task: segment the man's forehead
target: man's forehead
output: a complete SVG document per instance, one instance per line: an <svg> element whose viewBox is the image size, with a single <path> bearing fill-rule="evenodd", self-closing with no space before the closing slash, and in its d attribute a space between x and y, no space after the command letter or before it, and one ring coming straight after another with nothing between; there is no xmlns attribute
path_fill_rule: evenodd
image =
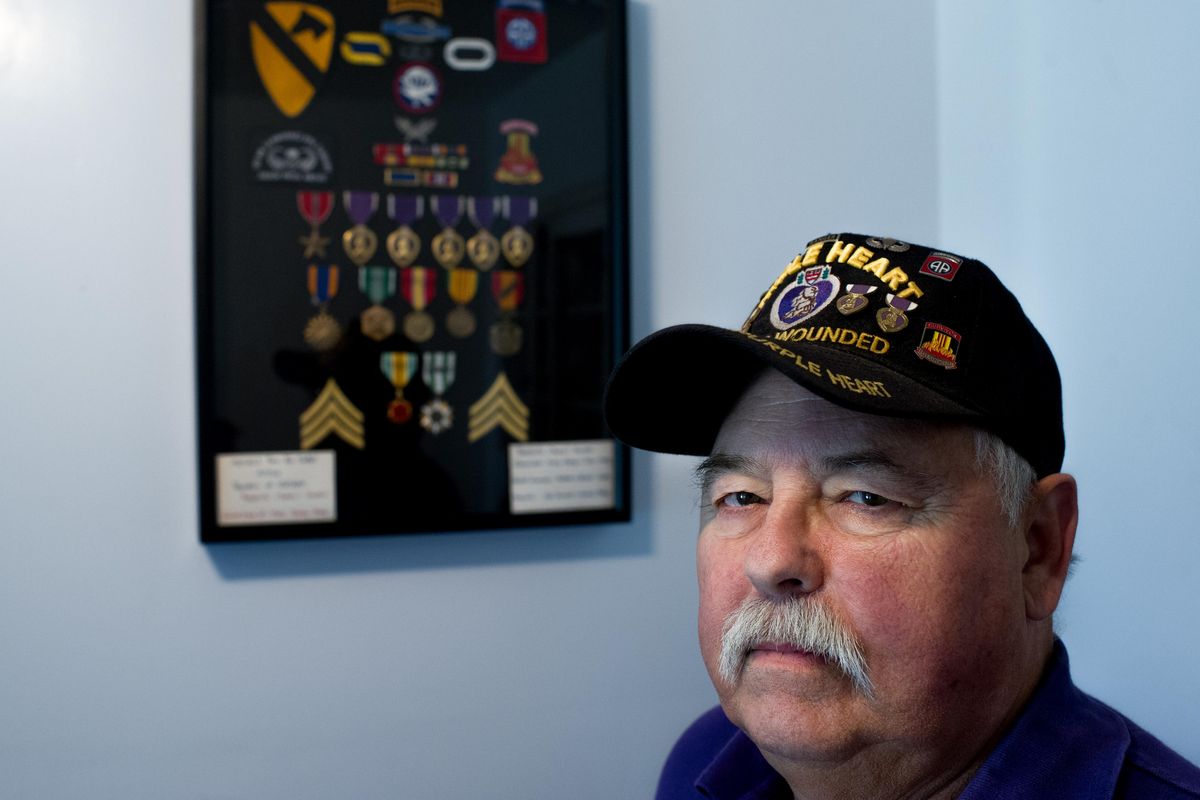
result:
<svg viewBox="0 0 1200 800"><path fill-rule="evenodd" d="M890 461L898 466L925 460L932 450L944 455L947 448L968 448L972 442L972 428L952 423L906 419L865 413L845 408L826 400L773 369L766 369L751 383L722 423L712 450L713 454L763 457L775 452L804 456L806 460L850 460L861 455L865 461Z"/></svg>

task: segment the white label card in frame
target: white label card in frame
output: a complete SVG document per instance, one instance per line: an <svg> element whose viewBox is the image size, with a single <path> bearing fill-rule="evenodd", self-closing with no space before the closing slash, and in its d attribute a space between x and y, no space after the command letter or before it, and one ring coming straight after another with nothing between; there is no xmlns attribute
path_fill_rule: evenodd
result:
<svg viewBox="0 0 1200 800"><path fill-rule="evenodd" d="M510 503L510 513L517 514L579 511L609 509L614 508L614 444L612 440L600 440L527 443L511 443L508 448Z"/></svg>
<svg viewBox="0 0 1200 800"><path fill-rule="evenodd" d="M216 456L217 490L217 523L221 526L262 525L332 522L337 521L335 451L272 452L220 454Z"/></svg>

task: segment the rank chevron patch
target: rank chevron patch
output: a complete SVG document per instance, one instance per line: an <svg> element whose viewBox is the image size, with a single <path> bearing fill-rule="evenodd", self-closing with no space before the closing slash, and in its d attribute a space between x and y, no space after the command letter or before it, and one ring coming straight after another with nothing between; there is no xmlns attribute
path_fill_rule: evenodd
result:
<svg viewBox="0 0 1200 800"><path fill-rule="evenodd" d="M305 450L313 448L329 435L334 434L347 443L358 449L363 449L365 445L364 436L363 414L348 399L334 380L330 378L314 402L300 415L300 447Z"/></svg>
<svg viewBox="0 0 1200 800"><path fill-rule="evenodd" d="M500 427L516 440L523 442L528 441L529 418L530 414L528 407L519 399L508 380L505 373L501 372L492 385L479 400L470 406L468 441L474 443L495 428Z"/></svg>

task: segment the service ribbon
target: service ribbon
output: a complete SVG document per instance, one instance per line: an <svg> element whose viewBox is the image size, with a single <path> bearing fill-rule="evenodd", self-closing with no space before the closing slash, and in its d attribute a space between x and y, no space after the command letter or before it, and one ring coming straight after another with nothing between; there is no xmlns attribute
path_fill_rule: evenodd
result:
<svg viewBox="0 0 1200 800"><path fill-rule="evenodd" d="M494 197L468 197L467 202L467 212L470 220L477 228L488 229L494 220L497 212L498 198Z"/></svg>
<svg viewBox="0 0 1200 800"><path fill-rule="evenodd" d="M298 191L296 199L299 212L303 219L315 228L326 221L329 217L333 208L333 193L329 191Z"/></svg>
<svg viewBox="0 0 1200 800"><path fill-rule="evenodd" d="M424 197L420 195L398 195L388 194L387 199L387 211L390 218L399 226L410 225L423 216L424 212Z"/></svg>
<svg viewBox="0 0 1200 800"><path fill-rule="evenodd" d="M396 294L397 280L395 269L387 266L369 266L360 268L358 278L359 288L373 303L379 305Z"/></svg>
<svg viewBox="0 0 1200 800"><path fill-rule="evenodd" d="M430 200L433 211L439 222L446 228L455 228L463 213L464 201L463 196L432 196Z"/></svg>
<svg viewBox="0 0 1200 800"><path fill-rule="evenodd" d="M357 225L365 225L377 211L379 197L377 193L366 191L348 191L343 191L343 203L348 217Z"/></svg>
<svg viewBox="0 0 1200 800"><path fill-rule="evenodd" d="M402 270L401 289L404 296L416 311L422 311L436 295L436 276L432 269L421 267L407 267Z"/></svg>
<svg viewBox="0 0 1200 800"><path fill-rule="evenodd" d="M511 270L499 270L492 275L492 290L501 311L511 312L516 310L521 304L524 294L524 277L523 273Z"/></svg>
<svg viewBox="0 0 1200 800"><path fill-rule="evenodd" d="M537 197L505 196L503 200L504 216L515 226L524 226L537 216L538 210Z"/></svg>
<svg viewBox="0 0 1200 800"><path fill-rule="evenodd" d="M466 268L455 268L450 271L448 286L448 294L455 302L464 305L470 303L477 293L479 273L475 270Z"/></svg>
<svg viewBox="0 0 1200 800"><path fill-rule="evenodd" d="M905 298L901 298L889 293L886 296L886 301L888 305L902 312L910 311L917 308L918 304Z"/></svg>
<svg viewBox="0 0 1200 800"><path fill-rule="evenodd" d="M309 266L307 280L308 289L313 305L322 305L337 295L338 289L339 268L335 265L318 265L314 264Z"/></svg>
<svg viewBox="0 0 1200 800"><path fill-rule="evenodd" d="M414 352L399 352L389 351L381 354L380 359L381 371L398 390L402 390L407 386L417 369L419 354Z"/></svg>
<svg viewBox="0 0 1200 800"><path fill-rule="evenodd" d="M440 396L446 392L455 380L456 354L451 351L426 352L422 367L423 380L435 395Z"/></svg>

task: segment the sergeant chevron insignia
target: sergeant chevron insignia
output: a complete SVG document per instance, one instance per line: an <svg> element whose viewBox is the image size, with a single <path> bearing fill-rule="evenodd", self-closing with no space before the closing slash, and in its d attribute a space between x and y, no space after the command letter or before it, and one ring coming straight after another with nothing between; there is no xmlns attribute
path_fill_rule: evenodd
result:
<svg viewBox="0 0 1200 800"><path fill-rule="evenodd" d="M334 17L328 10L314 4L301 2L268 2L256 8L249 26L253 60L259 76L273 103L286 117L295 117L304 111L315 95L317 86L329 68L335 42Z"/></svg>
<svg viewBox="0 0 1200 800"><path fill-rule="evenodd" d="M530 411L516 394L505 373L501 372L484 395L469 408L469 422L468 441L474 443L499 426L516 440L523 442L528 441Z"/></svg>
<svg viewBox="0 0 1200 800"><path fill-rule="evenodd" d="M330 378L314 402L300 415L300 448L306 450L311 449L331 434L336 435L348 444L358 449L364 449L364 416L343 393L334 380Z"/></svg>

